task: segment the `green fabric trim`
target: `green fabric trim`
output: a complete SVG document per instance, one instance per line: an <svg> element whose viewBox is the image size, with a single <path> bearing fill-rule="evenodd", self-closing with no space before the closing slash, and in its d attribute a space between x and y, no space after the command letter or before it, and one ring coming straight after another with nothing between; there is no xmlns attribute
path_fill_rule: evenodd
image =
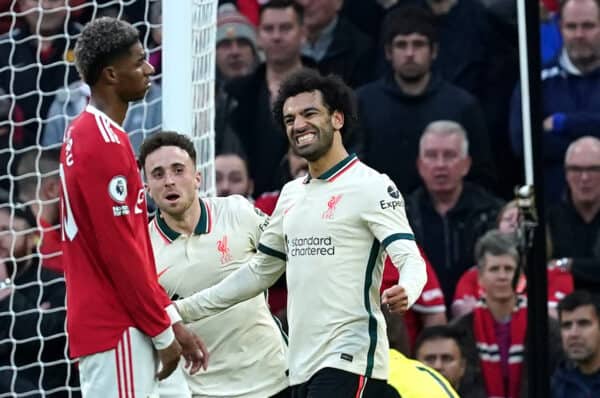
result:
<svg viewBox="0 0 600 398"><path fill-rule="evenodd" d="M367 357L367 364L365 374L366 377L372 377L372 375L374 364L374 358L377 341L377 321L372 311L369 292L373 281L373 273L380 249L380 243L375 239L371 248L366 269L364 292L364 304L369 317L368 327L369 337L369 347Z"/></svg>
<svg viewBox="0 0 600 398"><path fill-rule="evenodd" d="M321 180L326 180L330 178L336 174L347 165L351 162L357 157L356 154L350 154L344 159L323 173L318 177L317 178Z"/></svg>
<svg viewBox="0 0 600 398"><path fill-rule="evenodd" d="M286 254L270 248L264 245L259 243L257 249L263 253L280 259L286 262L287 258Z"/></svg>
<svg viewBox="0 0 600 398"><path fill-rule="evenodd" d="M415 241L415 238L413 234L407 233L396 233L387 237L382 241L382 245L384 249L390 244L395 241L400 240L410 240Z"/></svg>

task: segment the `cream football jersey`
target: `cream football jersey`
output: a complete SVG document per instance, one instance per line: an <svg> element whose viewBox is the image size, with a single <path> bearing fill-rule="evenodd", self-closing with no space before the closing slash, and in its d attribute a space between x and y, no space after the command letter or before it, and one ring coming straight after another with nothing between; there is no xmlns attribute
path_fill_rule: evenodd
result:
<svg viewBox="0 0 600 398"><path fill-rule="evenodd" d="M289 354L290 384L294 385L306 382L320 369L332 367L378 379L388 379L388 343L384 318L380 310L381 300L379 292L383 268L383 250L387 251L395 265L402 269L399 284L406 289L410 306L417 299L426 280L425 265L420 255L405 213L403 198L390 179L365 165L352 154L316 179L298 179L286 184L267 227L262 235L258 246L259 252L251 261L248 267L244 267L221 284L178 303L183 319L205 316L225 307L273 282L285 267L288 290Z"/></svg>
<svg viewBox="0 0 600 398"><path fill-rule="evenodd" d="M262 398L274 395L288 386L285 337L271 315L267 305L265 294L261 293L224 311L190 324L191 329L203 339L211 356L208 369L186 379L195 397L250 397ZM243 197L237 195L224 198L204 198L200 200L201 216L193 235L189 236L177 233L166 224L159 212L149 226L160 283L173 299L187 297L216 284L249 260L255 252L261 232L266 222L266 216L256 209Z"/></svg>

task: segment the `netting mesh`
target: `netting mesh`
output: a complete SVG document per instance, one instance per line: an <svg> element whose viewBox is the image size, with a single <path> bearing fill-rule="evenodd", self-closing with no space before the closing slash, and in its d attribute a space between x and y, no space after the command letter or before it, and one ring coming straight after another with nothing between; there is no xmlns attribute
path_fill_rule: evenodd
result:
<svg viewBox="0 0 600 398"><path fill-rule="evenodd" d="M66 125L83 110L89 98L89 87L80 81L73 63L73 49L77 36L86 22L100 16L112 16L128 20L140 30L140 38L156 71L152 87L145 99L130 106L124 125L136 152L144 138L162 127L161 85L169 83L161 72L162 32L162 7L180 5L182 1L124 0L21 0L0 3L0 56L0 167L3 171L0 176L0 283L9 277L13 283L13 288L0 289L0 397L80 397L76 364L69 359L65 330L65 288L60 259L58 155ZM192 3L192 75L189 83L193 87L192 106L192 137L198 152L198 165L203 175L203 190L205 194L214 194L214 140L213 135L214 103L213 99L215 30L217 0L185 0ZM3 4L8 4L8 9L2 9ZM23 216L30 221L23 223Z"/></svg>

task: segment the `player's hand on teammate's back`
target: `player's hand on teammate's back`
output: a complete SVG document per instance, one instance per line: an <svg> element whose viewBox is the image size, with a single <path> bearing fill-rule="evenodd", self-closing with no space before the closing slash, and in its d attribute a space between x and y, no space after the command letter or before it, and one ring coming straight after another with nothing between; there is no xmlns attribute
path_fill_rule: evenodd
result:
<svg viewBox="0 0 600 398"><path fill-rule="evenodd" d="M158 350L159 359L160 359L161 367L157 375L157 379L162 380L171 375L178 365L182 351L182 348L177 339L175 339L169 346L161 350Z"/></svg>
<svg viewBox="0 0 600 398"><path fill-rule="evenodd" d="M405 313L408 309L408 298L407 294L405 290L401 285L395 285L383 291L382 298L382 304L386 305L391 313Z"/></svg>
<svg viewBox="0 0 600 398"><path fill-rule="evenodd" d="M181 322L178 322L172 325L176 338L182 346L182 355L185 359L186 362L185 367L189 372L192 375L198 372L202 366L205 371L207 368L209 355L206 347L202 340L197 335L192 332Z"/></svg>

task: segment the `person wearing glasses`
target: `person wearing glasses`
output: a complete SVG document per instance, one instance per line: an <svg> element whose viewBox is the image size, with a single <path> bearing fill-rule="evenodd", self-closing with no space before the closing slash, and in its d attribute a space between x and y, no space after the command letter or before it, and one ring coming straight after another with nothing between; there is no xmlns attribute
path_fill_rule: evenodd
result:
<svg viewBox="0 0 600 398"><path fill-rule="evenodd" d="M568 186L568 193L563 201L550 209L548 222L553 245L552 258L549 267L556 267L573 275L575 289L587 289L592 290L600 288L600 153L600 139L590 136L584 136L571 143L566 152L564 164L566 181Z"/></svg>

